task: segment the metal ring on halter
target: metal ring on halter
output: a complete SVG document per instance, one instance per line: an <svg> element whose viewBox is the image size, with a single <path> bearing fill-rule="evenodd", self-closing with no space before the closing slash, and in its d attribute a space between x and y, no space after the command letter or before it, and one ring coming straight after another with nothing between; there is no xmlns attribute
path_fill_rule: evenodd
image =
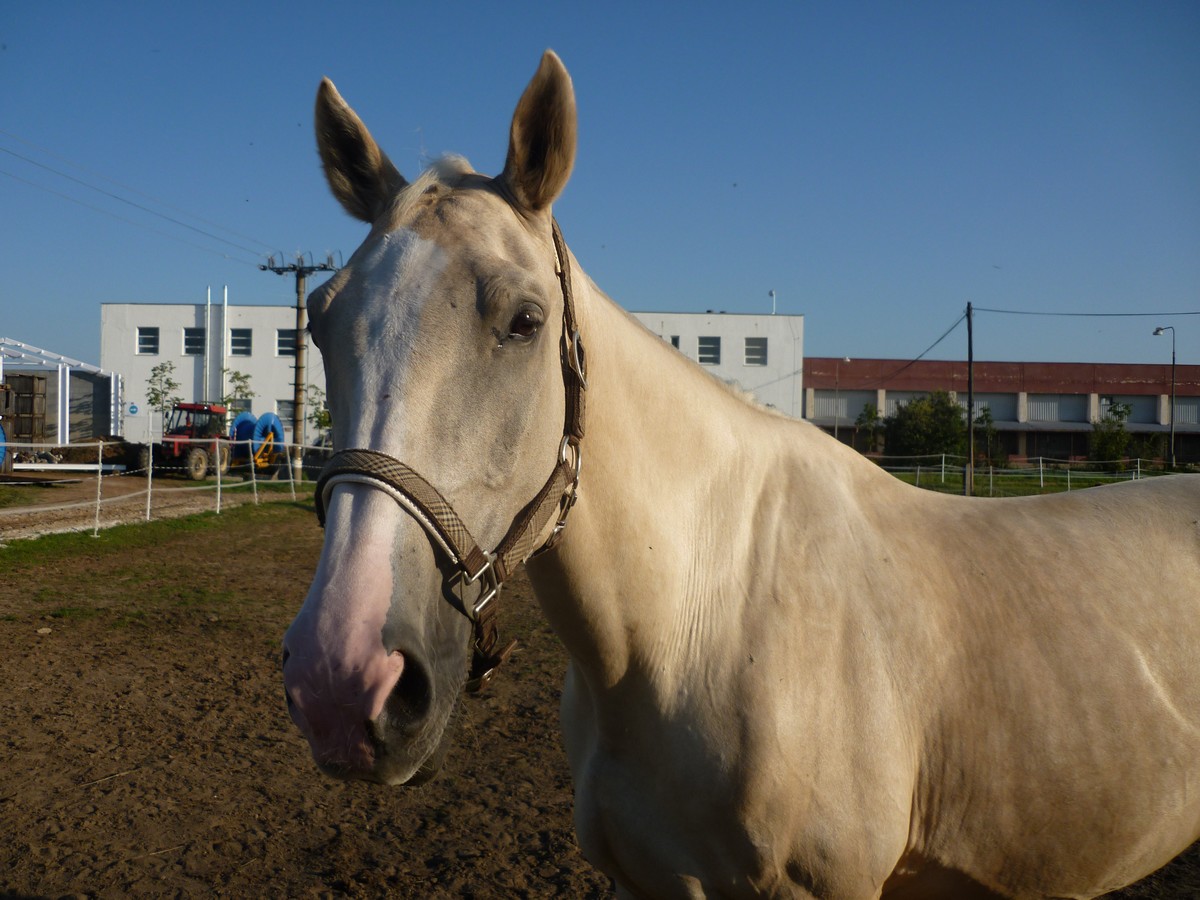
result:
<svg viewBox="0 0 1200 900"><path fill-rule="evenodd" d="M563 464L567 464L567 453L568 447L574 447L573 474L573 480L572 491L577 487L580 478L582 458L581 447L577 442L573 442L569 435L564 435L560 443L559 454L559 461Z"/></svg>
<svg viewBox="0 0 1200 900"><path fill-rule="evenodd" d="M582 386L585 390L587 386L586 371L586 362L585 355L582 345L581 334L577 328L571 336L568 347L567 362L570 368L579 379Z"/></svg>

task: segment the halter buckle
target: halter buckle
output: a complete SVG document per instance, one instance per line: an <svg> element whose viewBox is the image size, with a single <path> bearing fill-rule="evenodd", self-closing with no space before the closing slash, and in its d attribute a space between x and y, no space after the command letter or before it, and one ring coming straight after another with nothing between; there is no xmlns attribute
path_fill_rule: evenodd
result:
<svg viewBox="0 0 1200 900"><path fill-rule="evenodd" d="M464 596L460 595L464 613L471 622L478 622L481 615L488 605L496 600L500 592L500 582L494 566L496 558L495 553L487 553L487 560L480 570L472 575L464 569L458 573L458 580L461 585L480 585L480 591L479 595L473 604L468 605Z"/></svg>

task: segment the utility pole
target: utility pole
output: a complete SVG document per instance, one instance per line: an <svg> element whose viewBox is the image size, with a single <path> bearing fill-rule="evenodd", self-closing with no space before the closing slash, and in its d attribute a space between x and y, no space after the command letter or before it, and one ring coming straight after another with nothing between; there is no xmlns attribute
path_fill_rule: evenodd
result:
<svg viewBox="0 0 1200 900"><path fill-rule="evenodd" d="M270 257L267 263L259 266L260 270L273 272L282 276L294 272L296 289L296 318L294 379L293 436L293 479L299 481L302 476L302 448L303 424L305 416L305 365L307 336L306 277L317 272L336 272L332 254L327 257L327 262L320 264L306 264L302 254L298 254L294 263L276 265L274 256Z"/></svg>
<svg viewBox="0 0 1200 900"><path fill-rule="evenodd" d="M964 474L964 496L973 496L973 482L975 455L974 414L974 380L973 357L973 310L972 303L968 302L966 309L966 316L968 343L968 394L967 427L968 432L967 451L968 456Z"/></svg>

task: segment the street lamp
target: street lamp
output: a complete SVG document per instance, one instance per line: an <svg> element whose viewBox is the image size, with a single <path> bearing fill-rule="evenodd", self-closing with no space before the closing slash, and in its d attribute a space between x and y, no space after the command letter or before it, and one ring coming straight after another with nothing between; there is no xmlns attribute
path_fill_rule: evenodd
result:
<svg viewBox="0 0 1200 900"><path fill-rule="evenodd" d="M834 436L837 440L840 418L840 399L839 394L840 364L844 362L848 364L852 361L849 357L843 357L842 359L835 362L835 419Z"/></svg>
<svg viewBox="0 0 1200 900"><path fill-rule="evenodd" d="M1171 370L1170 427L1170 464L1173 470L1176 466L1175 443L1175 420L1176 388L1176 363L1175 330L1174 326L1160 326L1155 328L1153 336L1161 336L1166 331L1170 330L1172 339Z"/></svg>

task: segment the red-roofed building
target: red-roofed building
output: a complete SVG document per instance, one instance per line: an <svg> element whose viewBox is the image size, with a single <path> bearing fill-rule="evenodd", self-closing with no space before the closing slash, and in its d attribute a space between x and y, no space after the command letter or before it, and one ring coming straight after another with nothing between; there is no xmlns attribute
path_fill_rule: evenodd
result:
<svg viewBox="0 0 1200 900"><path fill-rule="evenodd" d="M1125 427L1134 436L1160 435L1164 451L1171 424L1172 365L1164 364L976 362L974 366L974 415L989 408L1003 450L1011 457L1043 457L1063 460L1086 457L1093 425L1113 402L1128 404L1131 411ZM855 421L868 403L883 417L890 416L903 402L938 391L951 392L965 407L968 389L968 369L966 361L806 358L803 371L804 397L803 417L848 443L854 441ZM1200 365L1175 366L1175 447L1177 462L1200 462Z"/></svg>

